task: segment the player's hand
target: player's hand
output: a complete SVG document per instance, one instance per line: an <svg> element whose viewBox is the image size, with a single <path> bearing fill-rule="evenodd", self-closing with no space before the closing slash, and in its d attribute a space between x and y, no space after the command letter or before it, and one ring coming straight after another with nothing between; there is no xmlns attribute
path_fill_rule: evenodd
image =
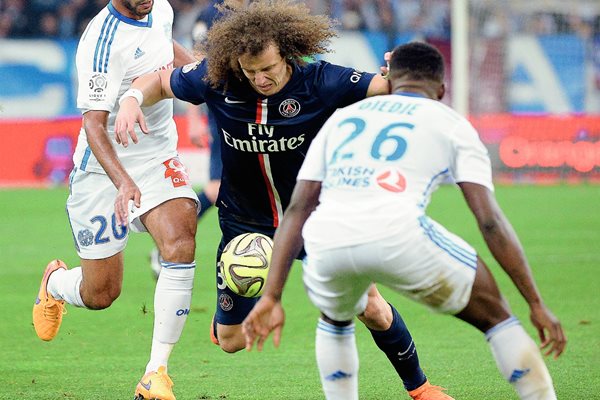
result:
<svg viewBox="0 0 600 400"><path fill-rule="evenodd" d="M122 226L127 226L129 219L128 213L130 212L130 203L132 203L131 207L135 206L135 207L139 208L141 204L141 192L135 183L131 180L129 180L120 185L115 201L115 214L117 225Z"/></svg>
<svg viewBox="0 0 600 400"><path fill-rule="evenodd" d="M546 357L553 354L555 359L561 355L566 347L567 339L560 322L546 306L542 303L538 303L530 305L530 318L533 324L536 328L541 342L540 347Z"/></svg>
<svg viewBox="0 0 600 400"><path fill-rule="evenodd" d="M256 304L243 322L242 327L242 331L246 340L246 350L250 352L256 340L257 342L257 350L262 351L264 343L270 333L274 331L274 335L273 340L275 347L279 347L281 336L281 331L284 325L285 319L285 314L281 302L269 296L263 296Z"/></svg>
<svg viewBox="0 0 600 400"><path fill-rule="evenodd" d="M386 65L380 67L381 75L382 73L383 77L387 79L388 78L389 70L389 63L391 59L391 52L386 52L384 55L384 60L386 63Z"/></svg>
<svg viewBox="0 0 600 400"><path fill-rule="evenodd" d="M128 137L130 136L134 144L138 144L138 138L135 132L135 125L138 121L141 130L145 134L149 133L146 125L145 118L139 105L134 97L127 97L121 102L119 111L115 121L115 141L125 147L127 147L129 143Z"/></svg>

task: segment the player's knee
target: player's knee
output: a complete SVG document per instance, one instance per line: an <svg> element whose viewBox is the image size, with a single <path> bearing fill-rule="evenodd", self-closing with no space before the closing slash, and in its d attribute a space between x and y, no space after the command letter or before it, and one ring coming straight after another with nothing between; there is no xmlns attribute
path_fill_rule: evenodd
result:
<svg viewBox="0 0 600 400"><path fill-rule="evenodd" d="M234 353L239 351L245 348L245 344L243 340L239 338L235 337L227 338L222 338L220 334L219 339L219 345L224 352L229 353Z"/></svg>
<svg viewBox="0 0 600 400"><path fill-rule="evenodd" d="M229 353L234 353L239 351L245 348L245 338L241 330L241 325L218 325L218 330L217 334L219 343L219 345L224 352Z"/></svg>
<svg viewBox="0 0 600 400"><path fill-rule="evenodd" d="M181 262L188 263L194 261L195 251L195 240L193 236L187 236L166 242L161 250L161 256L165 261L172 262Z"/></svg>
<svg viewBox="0 0 600 400"><path fill-rule="evenodd" d="M122 286L121 282L113 280L108 280L100 282L90 282L83 280L80 289L81 298L87 309L100 310L108 308L120 295Z"/></svg>
<svg viewBox="0 0 600 400"><path fill-rule="evenodd" d="M365 324L369 329L382 331L389 329L393 321L393 314L391 310L391 307L376 289L372 287L369 293L366 310L359 316L359 320Z"/></svg>
<svg viewBox="0 0 600 400"><path fill-rule="evenodd" d="M369 301L365 310L359 317L359 318L369 329L381 331L389 329L393 321L393 316L389 304L375 301Z"/></svg>
<svg viewBox="0 0 600 400"><path fill-rule="evenodd" d="M82 296L83 301L87 308L95 310L100 310L105 309L111 306L114 301L119 297L120 293L120 287L116 290L114 289L86 296Z"/></svg>

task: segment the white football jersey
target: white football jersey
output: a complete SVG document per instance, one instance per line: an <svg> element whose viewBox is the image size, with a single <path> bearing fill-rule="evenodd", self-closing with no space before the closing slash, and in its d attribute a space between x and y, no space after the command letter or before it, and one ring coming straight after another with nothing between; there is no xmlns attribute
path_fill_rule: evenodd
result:
<svg viewBox="0 0 600 400"><path fill-rule="evenodd" d="M142 20L133 20L119 13L110 3L96 15L87 27L79 42L76 58L78 77L78 91L77 104L82 113L93 110L102 110L110 112L108 122L108 133L120 159L125 168L151 163L155 164L176 156L177 136L173 115L173 103L171 99L161 101L152 106L142 108L150 134L143 134L137 125L136 130L139 141L136 145L130 140L130 145L126 148L114 142L114 122L119 108L118 99L130 87L133 80L141 75L173 67L174 54L172 38L173 10L167 0L155 0L152 12ZM80 132L74 158L75 167L87 171L104 172L89 147L83 127Z"/></svg>
<svg viewBox="0 0 600 400"><path fill-rule="evenodd" d="M414 227L417 219L423 216L431 195L443 181L479 183L493 190L490 160L487 151L471 124L463 117L441 102L410 94L395 94L368 98L339 110L328 120L312 143L298 176L299 180L322 181L321 202L306 222L303 232L304 237L321 248L332 248L368 242L406 231L407 226Z"/></svg>

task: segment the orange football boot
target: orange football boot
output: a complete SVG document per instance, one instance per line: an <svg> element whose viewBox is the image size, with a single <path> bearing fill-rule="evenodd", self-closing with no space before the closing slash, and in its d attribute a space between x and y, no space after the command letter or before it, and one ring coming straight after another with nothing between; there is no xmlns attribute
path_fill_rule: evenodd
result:
<svg viewBox="0 0 600 400"><path fill-rule="evenodd" d="M408 392L413 400L454 400L452 397L442 392L447 389L441 387L432 385L427 380L424 384L417 388Z"/></svg>
<svg viewBox="0 0 600 400"><path fill-rule="evenodd" d="M63 300L57 300L47 292L47 287L49 276L54 272L60 269L68 269L66 265L63 261L57 259L50 262L47 266L44 272L37 298L33 307L33 322L36 333L41 340L48 341L52 340L58 332L62 321L63 314L66 313Z"/></svg>
<svg viewBox="0 0 600 400"><path fill-rule="evenodd" d="M138 384L135 391L134 400L176 400L172 390L173 385L172 381L166 372L166 367L160 366L157 371L149 372L144 375Z"/></svg>

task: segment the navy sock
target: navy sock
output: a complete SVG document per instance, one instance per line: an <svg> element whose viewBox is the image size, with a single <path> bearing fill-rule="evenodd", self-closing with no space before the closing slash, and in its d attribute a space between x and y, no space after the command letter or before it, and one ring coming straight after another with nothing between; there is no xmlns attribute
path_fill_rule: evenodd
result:
<svg viewBox="0 0 600 400"><path fill-rule="evenodd" d="M213 205L204 192L203 191L199 193L198 192L198 197L200 204L200 210L197 216L198 221L206 211Z"/></svg>
<svg viewBox="0 0 600 400"><path fill-rule="evenodd" d="M420 366L417 352L410 333L407 327L396 309L390 304L393 315L393 320L389 329L385 331L375 331L370 329L373 338L378 347L384 352L394 367L403 382L405 389L409 391L417 388L426 382L426 377Z"/></svg>

